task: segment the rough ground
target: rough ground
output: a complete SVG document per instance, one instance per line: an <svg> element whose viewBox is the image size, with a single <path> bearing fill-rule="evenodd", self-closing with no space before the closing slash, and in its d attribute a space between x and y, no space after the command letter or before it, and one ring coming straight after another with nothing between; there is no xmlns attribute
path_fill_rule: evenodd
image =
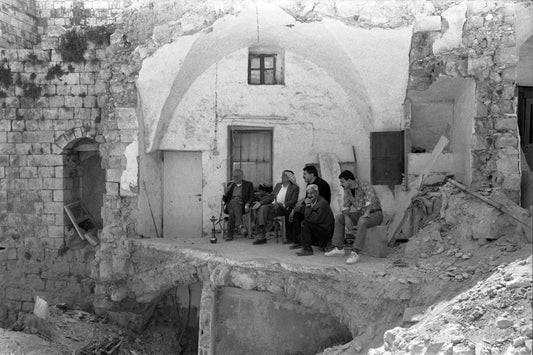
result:
<svg viewBox="0 0 533 355"><path fill-rule="evenodd" d="M430 307L413 307L406 310L402 326L387 331L383 337L377 335L372 344L383 344L380 348L368 349L360 345L361 339L326 350L323 354L473 354L531 354L532 340L532 245L525 243L521 234L509 234L496 240L477 240L458 236L457 231L438 218L432 221L408 242L394 247L387 259L375 259L365 256L361 260L361 264L349 266L361 271L366 270L365 263L386 271L380 272L392 283L410 283L421 284L418 299L426 300ZM167 317L161 316L153 319L144 333L138 335L112 324L105 319L82 311L51 307L51 314L48 323L30 315L23 315L13 328L21 331L0 330L0 354L70 354L91 344L95 348L112 347L120 341L120 354L195 354L194 347L182 341L183 349L178 346L178 339L186 339L194 335L188 334L182 335L180 327ZM344 266L344 258L327 258L317 255L313 258L304 259L306 263L337 263ZM285 252L286 247L279 244L270 246ZM447 292L442 292L442 282L447 285ZM304 262L299 258L294 262Z"/></svg>

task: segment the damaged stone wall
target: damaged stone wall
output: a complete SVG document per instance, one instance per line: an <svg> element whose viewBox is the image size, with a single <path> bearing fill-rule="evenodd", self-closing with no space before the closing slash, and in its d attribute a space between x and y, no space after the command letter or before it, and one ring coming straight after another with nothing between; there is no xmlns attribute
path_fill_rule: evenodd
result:
<svg viewBox="0 0 533 355"><path fill-rule="evenodd" d="M518 201L520 193L519 142L517 125L515 95L516 69L518 57L515 41L515 4L508 3L504 5L495 2L473 1L459 4L446 10L439 16L433 16L417 19L418 27L414 33L410 58L410 71L409 90L425 91L440 78L471 78L475 80L476 88L476 109L472 144L472 186L477 187L491 186L502 188L513 200Z"/></svg>
<svg viewBox="0 0 533 355"><path fill-rule="evenodd" d="M199 354L213 354L214 330L215 322L220 322L216 314L217 290L223 287L234 287L256 292L264 292L284 303L291 303L333 316L348 328L353 337L357 337L364 344L393 325L401 321L403 310L409 303L418 302L415 298L420 283L410 276L409 281L386 278L383 270L373 270L355 275L342 268L330 267L307 267L260 261L241 262L227 259L208 252L185 250L178 246L161 240L129 241L122 254L123 264L116 263L112 273L101 269L99 279L103 281L96 285L95 309L123 325L138 329L145 323L161 296L177 285L203 283L200 313ZM119 281L116 275L124 275Z"/></svg>
<svg viewBox="0 0 533 355"><path fill-rule="evenodd" d="M38 42L37 21L37 14L35 1L21 0L6 1L2 0L0 3L0 48L30 48Z"/></svg>
<svg viewBox="0 0 533 355"><path fill-rule="evenodd" d="M30 311L33 307L33 298L36 294L50 302L65 302L86 307L91 306L94 283L89 277L90 263L94 258L94 250L85 244L74 248L65 237L65 228L68 224L63 209L64 205L72 200L71 183L67 166L66 149L81 138L90 138L99 143L106 141L102 131L102 108L106 102L108 71L100 64L106 53L103 47L94 47L85 51L86 60L78 63L62 61L61 54L55 49L48 48L41 50L9 49L0 50L0 223L0 267L3 275L0 281L0 322L5 325L14 320L18 311ZM107 146L102 146L101 154L106 158L110 155ZM106 159L105 164L107 169L110 160Z"/></svg>
<svg viewBox="0 0 533 355"><path fill-rule="evenodd" d="M116 22L121 12L131 1L120 0L35 0L37 8L38 31L40 35L46 35L49 27L60 26L66 28L70 28L74 26L101 26Z"/></svg>

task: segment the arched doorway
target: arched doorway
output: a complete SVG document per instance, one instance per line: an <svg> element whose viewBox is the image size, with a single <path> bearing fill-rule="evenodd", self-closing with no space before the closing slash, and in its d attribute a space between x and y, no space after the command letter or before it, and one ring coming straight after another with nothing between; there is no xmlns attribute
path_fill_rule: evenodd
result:
<svg viewBox="0 0 533 355"><path fill-rule="evenodd" d="M103 220L101 215L101 211L103 204L103 196L105 192L105 171L102 167L98 143L89 138L80 138L70 143L64 150L63 183L65 205L79 201L90 215L96 229L102 229L103 225ZM68 219L65 225L69 225Z"/></svg>

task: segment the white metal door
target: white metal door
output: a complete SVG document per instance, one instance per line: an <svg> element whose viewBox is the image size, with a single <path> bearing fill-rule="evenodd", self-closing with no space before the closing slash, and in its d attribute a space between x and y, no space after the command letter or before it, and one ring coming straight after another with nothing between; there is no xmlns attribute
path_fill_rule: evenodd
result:
<svg viewBox="0 0 533 355"><path fill-rule="evenodd" d="M164 151L164 183L163 198L164 202L163 223L163 235L168 238L198 237L202 237L202 153L198 152Z"/></svg>

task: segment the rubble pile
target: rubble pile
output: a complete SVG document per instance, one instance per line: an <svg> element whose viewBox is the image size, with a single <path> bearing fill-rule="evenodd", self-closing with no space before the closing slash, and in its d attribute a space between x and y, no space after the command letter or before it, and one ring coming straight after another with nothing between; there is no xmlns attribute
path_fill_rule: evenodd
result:
<svg viewBox="0 0 533 355"><path fill-rule="evenodd" d="M428 309L425 314L418 323L409 328L398 327L386 332L384 336L384 346L370 350L369 354L377 355L394 354L473 354L531 354L533 337L532 324L532 256L526 259L499 266L489 278L479 282L469 290L448 301L444 300Z"/></svg>

